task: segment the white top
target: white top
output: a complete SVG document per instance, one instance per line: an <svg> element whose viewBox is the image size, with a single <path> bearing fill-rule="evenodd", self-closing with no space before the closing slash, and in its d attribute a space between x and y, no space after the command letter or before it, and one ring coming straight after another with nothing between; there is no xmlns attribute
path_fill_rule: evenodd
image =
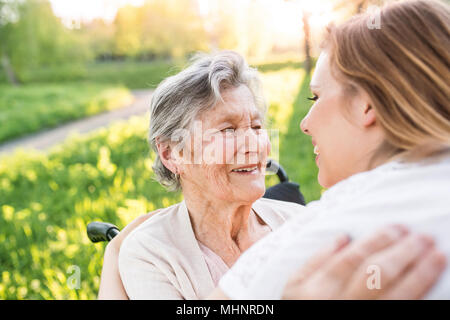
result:
<svg viewBox="0 0 450 320"><path fill-rule="evenodd" d="M212 274L209 269L211 261L201 249L193 231L185 201L182 202L162 210L140 225L128 235L122 244L119 255L119 270L122 281L127 294L130 299L199 299L206 298L215 287L221 272ZM303 207L297 204L267 199L259 199L251 206L261 219L273 230L277 229L293 214L299 214Z"/></svg>
<svg viewBox="0 0 450 320"><path fill-rule="evenodd" d="M303 212L247 250L220 281L219 286L231 299L280 299L285 285L289 277L316 252L328 244L340 234L347 233L354 239L367 235L389 224L400 223L407 225L411 230L430 234L436 241L437 247L445 253L450 262L450 157L446 156L437 163L419 164L409 164L397 162L391 162L378 167L373 170L355 175L337 184L324 193L320 200L310 203ZM425 298L431 299L450 299L450 263L438 282ZM381 286L383 281L381 273Z"/></svg>

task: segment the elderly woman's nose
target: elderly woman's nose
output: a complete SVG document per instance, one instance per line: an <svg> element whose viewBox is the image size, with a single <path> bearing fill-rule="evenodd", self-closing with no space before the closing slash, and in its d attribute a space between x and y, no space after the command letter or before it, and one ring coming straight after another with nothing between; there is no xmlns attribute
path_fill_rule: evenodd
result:
<svg viewBox="0 0 450 320"><path fill-rule="evenodd" d="M241 153L257 152L259 149L260 140L258 135L254 130L250 129L249 130L241 131L241 132L238 136L238 151L243 152Z"/></svg>

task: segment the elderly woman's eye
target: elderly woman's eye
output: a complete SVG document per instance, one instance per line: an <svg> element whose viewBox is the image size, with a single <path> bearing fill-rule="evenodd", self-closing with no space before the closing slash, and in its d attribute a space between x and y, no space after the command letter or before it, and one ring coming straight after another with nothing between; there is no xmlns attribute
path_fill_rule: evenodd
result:
<svg viewBox="0 0 450 320"><path fill-rule="evenodd" d="M312 96L314 97L309 97L306 99L313 101L317 101L318 97L317 95Z"/></svg>
<svg viewBox="0 0 450 320"><path fill-rule="evenodd" d="M235 132L235 128L229 127L230 128L226 128L222 130L221 131L221 132L228 133L233 133Z"/></svg>

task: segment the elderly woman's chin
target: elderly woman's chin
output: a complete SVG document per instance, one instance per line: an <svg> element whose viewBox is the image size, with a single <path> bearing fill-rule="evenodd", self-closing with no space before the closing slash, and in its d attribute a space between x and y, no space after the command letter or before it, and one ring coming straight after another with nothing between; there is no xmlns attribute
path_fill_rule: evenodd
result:
<svg viewBox="0 0 450 320"><path fill-rule="evenodd" d="M247 202L252 203L254 202L263 196L265 192L265 182L264 175L260 174L257 176L246 175L244 174L242 175L238 173L236 176L230 177L234 198Z"/></svg>

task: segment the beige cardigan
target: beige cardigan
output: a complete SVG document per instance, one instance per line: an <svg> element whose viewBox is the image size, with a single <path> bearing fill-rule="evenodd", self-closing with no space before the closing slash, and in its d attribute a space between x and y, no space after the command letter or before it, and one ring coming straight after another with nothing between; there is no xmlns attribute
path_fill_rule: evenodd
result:
<svg viewBox="0 0 450 320"><path fill-rule="evenodd" d="M183 201L156 214L151 218L147 220L128 235L121 247L119 257L119 271L125 289L130 299L201 299L207 297L215 287L204 257L194 234L185 202ZM304 208L297 204L263 198L256 201L252 207L262 220L273 230L279 227L290 217L298 213Z"/></svg>

